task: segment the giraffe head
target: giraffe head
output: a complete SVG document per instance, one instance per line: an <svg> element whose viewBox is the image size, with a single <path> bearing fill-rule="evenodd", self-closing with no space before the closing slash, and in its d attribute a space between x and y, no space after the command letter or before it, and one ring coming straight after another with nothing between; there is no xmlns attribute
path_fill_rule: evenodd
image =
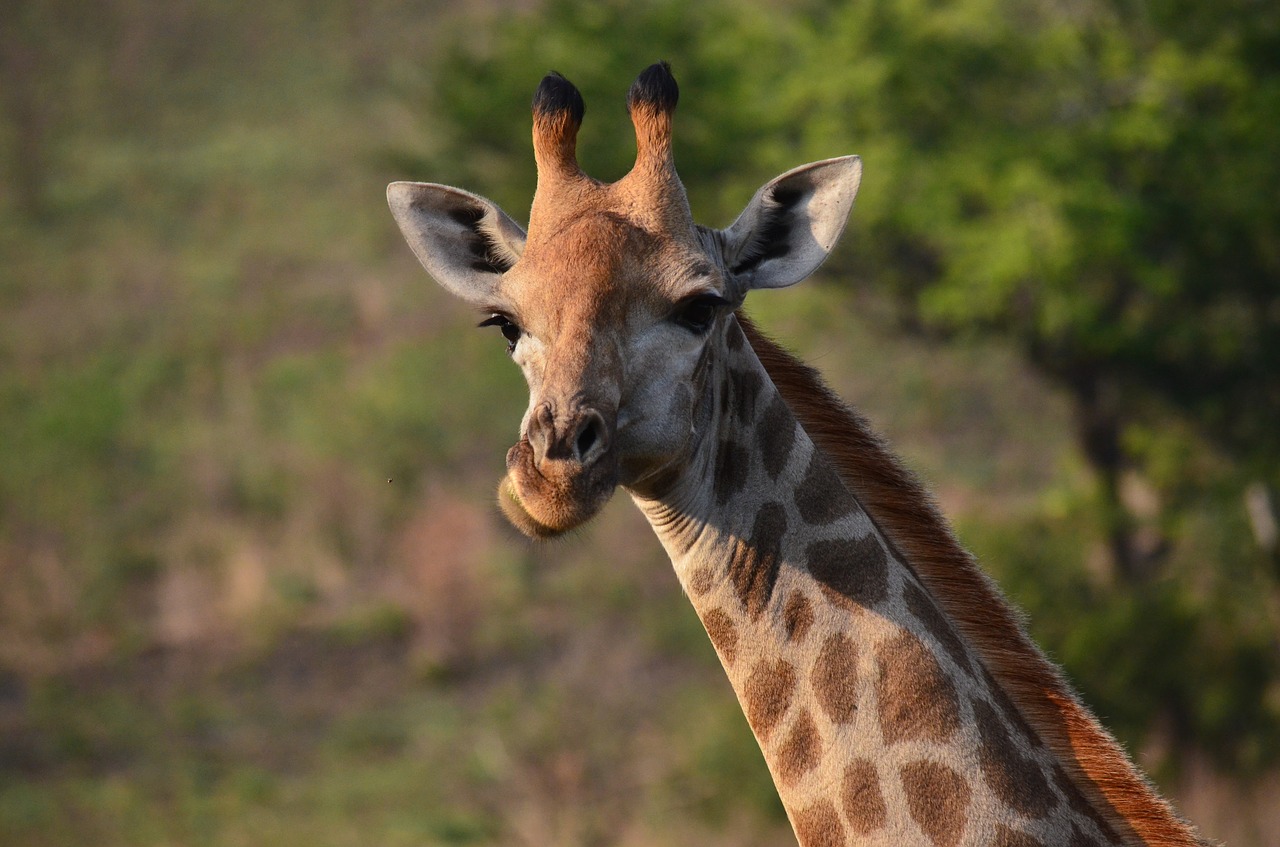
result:
<svg viewBox="0 0 1280 847"><path fill-rule="evenodd" d="M853 156L797 167L762 186L732 226L720 231L695 224L672 158L671 123L679 91L666 63L645 69L626 98L637 139L637 159L629 174L609 185L584 175L576 160L576 136L585 110L580 93L555 72L543 79L533 99L533 139L538 180L527 233L491 201L453 187L399 181L388 186L388 201L400 228L422 265L443 287L482 310L485 325L498 327L530 387L530 402L498 492L505 513L525 534L545 538L572 529L595 515L619 485L650 494L684 468L694 446L708 365L726 344L732 312L752 289L788 286L806 277L823 261L842 231L859 184L861 165Z"/></svg>

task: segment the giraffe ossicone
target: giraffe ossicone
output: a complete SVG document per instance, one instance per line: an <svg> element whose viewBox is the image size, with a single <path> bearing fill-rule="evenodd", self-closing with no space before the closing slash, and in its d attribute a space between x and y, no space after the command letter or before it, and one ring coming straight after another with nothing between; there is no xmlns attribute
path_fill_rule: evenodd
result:
<svg viewBox="0 0 1280 847"><path fill-rule="evenodd" d="M576 137L586 111L579 91L557 73L544 78L533 100L533 139L538 181L526 231L491 201L457 188L409 181L390 184L387 198L400 228L427 272L498 326L530 387L530 401L498 492L505 514L530 537L552 537L588 521L621 486L649 519L711 639L760 745L801 845L1192 845L1198 837L1155 792L1028 638L1011 607L958 544L926 494L860 418L829 391L818 376L757 332L739 309L750 290L793 286L821 265L844 229L861 180L861 161L852 155L800 166L766 183L727 229L696 225L672 157L671 132L679 90L667 64L642 71L626 98L637 139L636 165L620 180L606 184L585 175L576 161Z"/></svg>

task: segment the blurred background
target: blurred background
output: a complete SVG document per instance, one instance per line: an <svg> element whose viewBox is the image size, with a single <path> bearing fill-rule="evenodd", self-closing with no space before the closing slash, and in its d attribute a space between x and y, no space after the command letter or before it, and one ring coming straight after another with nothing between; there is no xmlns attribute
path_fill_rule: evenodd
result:
<svg viewBox="0 0 1280 847"><path fill-rule="evenodd" d="M1206 834L1243 846L1280 843L1280 425L1280 5L1260 0L869 0L331 1L8 0L0 10L0 841L7 845L784 845L794 843L756 747L706 639L648 528L622 496L590 527L563 542L531 547L506 528L491 503L527 394L500 341L420 271L382 199L391 179L451 182L490 196L523 221L534 183L527 106L539 78L554 67L579 84L588 105L579 151L587 171L606 180L625 174L635 150L623 95L649 62L669 58L681 85L676 154L699 221L725 226L767 178L806 161L854 152L864 156L864 185L841 248L814 281L751 302L757 320L826 374L928 481L965 542L1029 616L1032 631L1121 740Z"/></svg>

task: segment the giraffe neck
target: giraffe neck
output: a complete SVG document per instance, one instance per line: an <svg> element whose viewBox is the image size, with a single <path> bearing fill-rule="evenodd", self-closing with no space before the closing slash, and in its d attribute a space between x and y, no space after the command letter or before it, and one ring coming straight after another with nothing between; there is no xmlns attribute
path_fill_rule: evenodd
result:
<svg viewBox="0 0 1280 847"><path fill-rule="evenodd" d="M1103 815L1093 808L917 576L846 487L831 461L800 426L753 351L733 325L709 378L700 442L688 467L660 497L633 495L655 529L719 655L762 750L801 844L995 844L1024 845L1125 843Z"/></svg>

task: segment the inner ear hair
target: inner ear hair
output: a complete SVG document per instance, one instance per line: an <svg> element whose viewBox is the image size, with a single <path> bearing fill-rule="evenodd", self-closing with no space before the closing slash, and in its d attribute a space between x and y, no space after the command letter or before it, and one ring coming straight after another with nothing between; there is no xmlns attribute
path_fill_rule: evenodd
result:
<svg viewBox="0 0 1280 847"><path fill-rule="evenodd" d="M795 221L794 211L803 199L805 192L795 186L774 185L760 200L761 221L755 228L748 242L743 245L730 269L732 273L739 274L752 270L764 261L785 256L791 251L789 236Z"/></svg>
<svg viewBox="0 0 1280 847"><path fill-rule="evenodd" d="M469 204L460 204L448 211L448 216L463 229L462 237L467 250L472 257L470 264L471 269L482 272L503 274L514 265L518 257L511 244L503 236L497 215L491 210L479 205Z"/></svg>

